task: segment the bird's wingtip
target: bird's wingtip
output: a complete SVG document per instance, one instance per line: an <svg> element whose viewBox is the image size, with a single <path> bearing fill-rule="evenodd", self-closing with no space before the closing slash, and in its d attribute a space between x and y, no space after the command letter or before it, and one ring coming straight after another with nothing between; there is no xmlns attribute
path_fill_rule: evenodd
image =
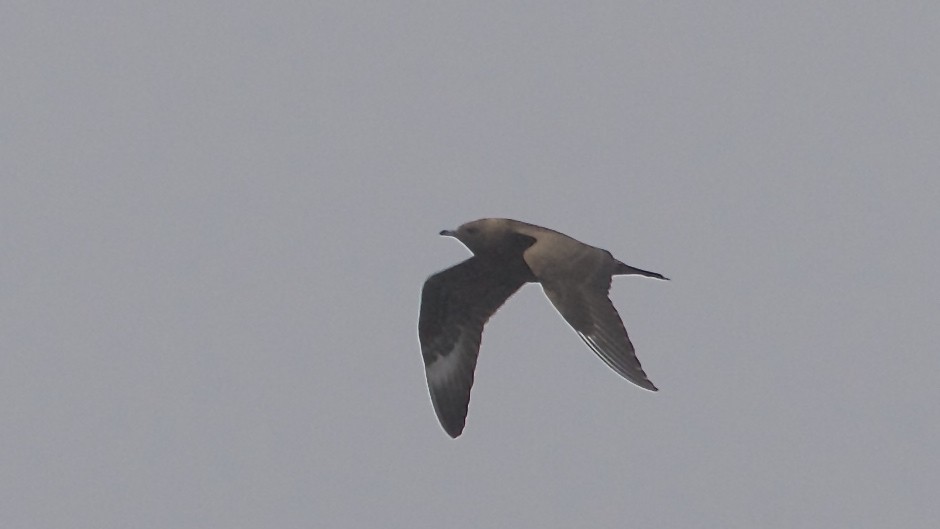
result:
<svg viewBox="0 0 940 529"><path fill-rule="evenodd" d="M441 423L447 435L454 439L458 438L461 435L464 428L464 423L456 424L447 424Z"/></svg>

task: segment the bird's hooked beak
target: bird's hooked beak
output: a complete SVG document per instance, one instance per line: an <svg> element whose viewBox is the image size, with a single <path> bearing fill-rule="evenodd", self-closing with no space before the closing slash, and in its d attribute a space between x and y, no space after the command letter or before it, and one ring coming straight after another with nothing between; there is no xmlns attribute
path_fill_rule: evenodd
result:
<svg viewBox="0 0 940 529"><path fill-rule="evenodd" d="M452 230L443 230L438 234L441 236L455 237L457 236L457 232Z"/></svg>

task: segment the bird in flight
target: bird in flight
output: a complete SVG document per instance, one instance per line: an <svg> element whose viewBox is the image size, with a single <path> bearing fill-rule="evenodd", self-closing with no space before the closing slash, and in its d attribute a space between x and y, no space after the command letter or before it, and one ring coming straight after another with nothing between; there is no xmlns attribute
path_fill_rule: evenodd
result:
<svg viewBox="0 0 940 529"><path fill-rule="evenodd" d="M510 296L526 283L539 282L546 295L561 315L596 354L616 372L634 384L651 391L658 391L643 370L620 317L608 296L613 275L639 275L666 280L665 276L627 265L614 258L608 251L585 244L554 230L510 219L486 218L462 224L456 231L444 230L439 235L456 238L474 254L469 259L429 277L423 286L418 331L430 395L434 409L445 431L455 439L464 429L484 324Z"/></svg>

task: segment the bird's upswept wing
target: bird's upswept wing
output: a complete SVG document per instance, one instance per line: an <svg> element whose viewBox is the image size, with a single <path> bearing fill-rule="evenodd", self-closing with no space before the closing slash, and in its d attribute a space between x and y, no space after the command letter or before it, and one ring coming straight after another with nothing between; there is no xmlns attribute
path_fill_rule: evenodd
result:
<svg viewBox="0 0 940 529"><path fill-rule="evenodd" d="M531 275L520 256L512 267L475 256L428 278L423 287L419 321L419 336L429 389L434 409L445 431L452 437L458 437L464 428L478 355L483 327L486 322L507 299L522 286Z"/></svg>
<svg viewBox="0 0 940 529"><path fill-rule="evenodd" d="M559 312L590 348L609 366L626 379L643 388L653 391L658 391L643 370L620 317L608 296L611 280L609 273L601 273L589 277L581 282L553 282L542 279L543 291Z"/></svg>

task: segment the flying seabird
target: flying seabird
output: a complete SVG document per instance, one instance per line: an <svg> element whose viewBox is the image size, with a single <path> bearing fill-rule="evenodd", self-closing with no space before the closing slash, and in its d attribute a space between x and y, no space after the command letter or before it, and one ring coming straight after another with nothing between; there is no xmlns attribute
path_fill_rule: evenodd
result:
<svg viewBox="0 0 940 529"><path fill-rule="evenodd" d="M537 282L558 311L589 347L612 369L631 382L650 391L658 391L641 367L620 317L608 296L612 275L639 275L661 279L668 279L660 274L632 267L617 260L608 251L585 244L554 230L510 219L488 218L462 224L456 231L444 230L439 235L456 238L474 254L469 259L429 277L423 286L418 330L432 405L445 431L455 439L464 428L484 324L508 298L525 283Z"/></svg>

